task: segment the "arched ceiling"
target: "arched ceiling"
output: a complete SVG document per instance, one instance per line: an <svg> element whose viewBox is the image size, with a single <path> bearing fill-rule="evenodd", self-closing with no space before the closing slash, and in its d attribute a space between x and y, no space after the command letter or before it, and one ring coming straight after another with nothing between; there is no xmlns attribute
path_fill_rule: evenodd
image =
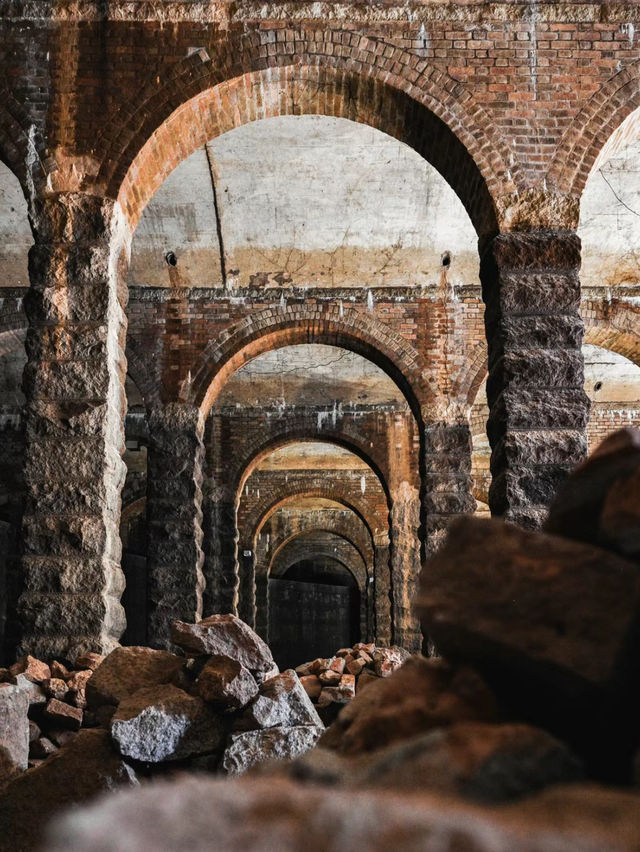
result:
<svg viewBox="0 0 640 852"><path fill-rule="evenodd" d="M0 287L27 287L29 282L27 263L28 250L34 242L27 214L27 205L18 180L8 168L0 161L0 252L2 259L2 274L0 278Z"/></svg>
<svg viewBox="0 0 640 852"><path fill-rule="evenodd" d="M271 287L295 285L321 287L439 285L444 252L450 252L449 281L461 283L478 282L477 235L461 202L438 172L412 149L376 129L341 118L309 115L275 117L248 124L220 136L189 157L172 172L146 208L133 240L130 279L133 284L163 286L174 284L215 287L223 285L223 261L228 287ZM179 264L172 270L164 259L169 250L176 254Z"/></svg>

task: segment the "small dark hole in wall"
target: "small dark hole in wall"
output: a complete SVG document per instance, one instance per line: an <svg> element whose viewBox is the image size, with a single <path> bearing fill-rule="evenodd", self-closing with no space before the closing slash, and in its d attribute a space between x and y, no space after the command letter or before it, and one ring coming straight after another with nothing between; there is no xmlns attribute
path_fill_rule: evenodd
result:
<svg viewBox="0 0 640 852"><path fill-rule="evenodd" d="M165 254L165 259L167 264L174 267L176 266L178 261L176 254L172 251L170 251Z"/></svg>
<svg viewBox="0 0 640 852"><path fill-rule="evenodd" d="M603 385L602 381L597 381L594 385L594 391L598 392L599 391L601 390Z"/></svg>
<svg viewBox="0 0 640 852"><path fill-rule="evenodd" d="M450 252L447 251L443 253L442 258L442 265L443 267L447 267L450 265L451 261L451 257Z"/></svg>

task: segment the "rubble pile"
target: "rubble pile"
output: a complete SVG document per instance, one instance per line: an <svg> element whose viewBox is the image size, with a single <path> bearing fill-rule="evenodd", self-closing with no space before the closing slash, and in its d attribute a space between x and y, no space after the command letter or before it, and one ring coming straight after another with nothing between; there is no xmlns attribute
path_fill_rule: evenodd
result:
<svg viewBox="0 0 640 852"><path fill-rule="evenodd" d="M410 656L409 652L399 646L385 647L378 647L373 643L360 643L350 648L339 649L332 658L319 658L300 665L295 669L305 690L325 721L332 721L341 707L353 699L357 692L378 679L387 677L399 668Z"/></svg>

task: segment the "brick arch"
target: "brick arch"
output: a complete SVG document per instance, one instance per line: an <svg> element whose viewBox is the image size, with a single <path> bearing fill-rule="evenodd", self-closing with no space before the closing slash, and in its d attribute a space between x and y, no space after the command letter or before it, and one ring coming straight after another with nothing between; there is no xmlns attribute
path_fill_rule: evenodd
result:
<svg viewBox="0 0 640 852"><path fill-rule="evenodd" d="M268 60L255 39L240 37L234 43L211 47L212 61L208 62L193 56L175 64L161 86L151 82L136 100L122 124L114 130L115 117L97 144L97 157L103 163L97 180L110 197L117 197L133 228L157 187L177 164L211 139L245 123L273 116L311 114L342 117L370 125L411 146L440 172L461 199L479 235L488 235L498 231L493 197L514 191L520 172L507 145L492 120L467 90L442 70L415 61L415 56L400 48L353 33L354 45L344 44L343 34L328 30L327 36L341 40L337 50L330 40L309 42L309 33L297 32L295 56L281 37L281 31L274 31ZM270 38L266 30L258 38Z"/></svg>
<svg viewBox="0 0 640 852"><path fill-rule="evenodd" d="M308 545L309 549L308 553L309 557L320 556L331 558L344 567L351 575L355 581L360 592L366 594L366 567L363 562L359 570L354 564L349 565L344 558L330 551L330 545L328 542L322 544ZM283 570L285 572L303 558L303 554L297 552ZM343 540L350 544L353 550L354 559L363 559L353 544L345 539ZM268 576L281 576L273 574L275 558L275 555L269 566ZM291 547L295 544L298 537L293 538L287 545ZM342 538L340 535L335 538Z"/></svg>
<svg viewBox="0 0 640 852"><path fill-rule="evenodd" d="M584 342L599 346L621 355L640 367L640 311L618 302L607 304L587 302L582 305L585 327Z"/></svg>
<svg viewBox="0 0 640 852"><path fill-rule="evenodd" d="M291 305L270 307L243 319L224 332L207 346L191 372L194 380L189 384L183 383L180 395L180 401L199 405L205 418L225 381L242 366L262 354L285 346L309 343L317 343L337 346L360 354L384 370L396 383L405 396L419 424L422 425L421 409L435 398L435 393L428 387L426 367L422 358L408 341L364 309L348 308L331 303L310 307Z"/></svg>
<svg viewBox="0 0 640 852"><path fill-rule="evenodd" d="M30 121L25 109L13 96L12 88L8 82L2 81L0 85L0 159L18 179L27 204L33 202L46 183L47 171L44 162L46 147L39 129Z"/></svg>
<svg viewBox="0 0 640 852"><path fill-rule="evenodd" d="M126 347L127 373L136 386L144 402L145 408L149 411L154 407L162 407L162 402L159 389L159 383L153 371L157 365L155 360L150 363L148 352L141 352L137 343L132 335L128 335Z"/></svg>
<svg viewBox="0 0 640 852"><path fill-rule="evenodd" d="M237 502L241 491L251 474L263 459L275 451L288 445L301 442L329 443L345 448L365 462L377 477L388 501L389 500L388 473L382 469L387 467L363 438L337 428L331 429L317 428L315 435L309 435L309 431L298 427L288 428L285 423L282 432L248 445L244 456L238 467L238 474L233 483L233 494Z"/></svg>
<svg viewBox="0 0 640 852"><path fill-rule="evenodd" d="M355 513L370 532L373 541L377 540L374 531L376 525L368 514L365 506L354 500L352 494L342 494L333 483L322 487L309 487L302 484L298 487L291 487L286 494L269 501L264 501L256 507L255 512L246 519L245 532L245 540L254 542L264 525L275 511L300 498L318 498L330 500L341 505Z"/></svg>
<svg viewBox="0 0 640 852"><path fill-rule="evenodd" d="M635 114L640 108L640 62L634 62L611 78L593 95L566 130L546 175L547 186L578 198L583 191L590 173L596 164L602 164L633 137L640 128L640 115Z"/></svg>
<svg viewBox="0 0 640 852"><path fill-rule="evenodd" d="M468 406L472 406L475 402L477 395L482 383L488 372L488 354L486 344L476 347L474 352L460 371L460 378L455 390L456 396L464 400Z"/></svg>
<svg viewBox="0 0 640 852"><path fill-rule="evenodd" d="M277 536L271 542L269 547L264 556L264 560L259 563L262 567L270 567L282 549L292 541L308 534L320 532L333 534L349 542L359 554L365 566L370 562L373 569L373 541L370 530L362 522L362 530L367 538L363 539L360 535L356 536L348 523L343 518L334 524L324 518L316 521L311 521L308 526L304 526L292 532Z"/></svg>

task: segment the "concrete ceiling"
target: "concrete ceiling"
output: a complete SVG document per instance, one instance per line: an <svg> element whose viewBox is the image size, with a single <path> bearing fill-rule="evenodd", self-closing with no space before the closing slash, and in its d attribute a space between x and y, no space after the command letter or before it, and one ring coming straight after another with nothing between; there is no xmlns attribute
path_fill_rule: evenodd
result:
<svg viewBox="0 0 640 852"><path fill-rule="evenodd" d="M136 284L222 286L222 254L228 287L298 285L318 287L328 286L437 285L441 278L443 252L450 252L452 260L448 274L450 282L475 283L478 276L477 237L461 202L438 172L411 148L373 128L344 119L319 116L284 116L247 124L217 138L179 165L163 184L142 215L132 246L131 281ZM170 270L164 259L169 250L178 257L178 266Z"/></svg>
<svg viewBox="0 0 640 852"><path fill-rule="evenodd" d="M225 385L216 402L216 408L238 405L266 406L281 410L291 405L347 406L351 404L403 407L407 405L404 396L393 380L381 369L360 355L338 347L318 344L302 344L280 348L261 355L238 370Z"/></svg>

